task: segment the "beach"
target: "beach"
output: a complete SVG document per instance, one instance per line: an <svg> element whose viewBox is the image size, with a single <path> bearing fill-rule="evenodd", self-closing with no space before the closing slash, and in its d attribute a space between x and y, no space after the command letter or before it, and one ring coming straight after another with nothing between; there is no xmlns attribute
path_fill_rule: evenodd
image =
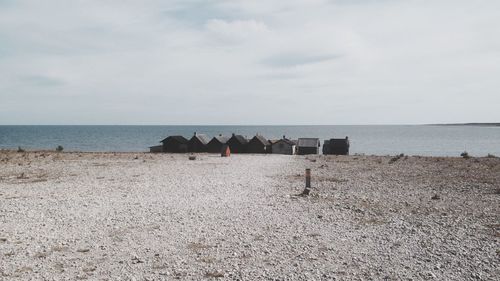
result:
<svg viewBox="0 0 500 281"><path fill-rule="evenodd" d="M261 280L498 280L500 259L500 158L360 156L342 156L232 155L226 159L214 154L196 154L196 160L189 160L187 154L114 153L61 153L46 151L20 153L6 150L0 152L0 280ZM305 187L304 170L312 169L312 190L310 196L300 196Z"/></svg>

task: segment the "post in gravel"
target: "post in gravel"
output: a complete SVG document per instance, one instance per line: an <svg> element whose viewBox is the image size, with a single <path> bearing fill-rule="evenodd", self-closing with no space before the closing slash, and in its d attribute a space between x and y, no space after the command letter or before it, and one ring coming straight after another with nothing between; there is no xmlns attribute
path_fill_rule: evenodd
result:
<svg viewBox="0 0 500 281"><path fill-rule="evenodd" d="M311 186L311 169L307 168L305 172L305 183L306 185L304 191L303 190L302 195L306 196L310 194Z"/></svg>

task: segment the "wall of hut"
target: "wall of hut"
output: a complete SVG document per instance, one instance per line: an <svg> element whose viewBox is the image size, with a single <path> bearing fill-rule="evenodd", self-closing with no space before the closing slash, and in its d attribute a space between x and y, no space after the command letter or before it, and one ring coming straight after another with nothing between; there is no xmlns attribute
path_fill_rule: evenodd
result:
<svg viewBox="0 0 500 281"><path fill-rule="evenodd" d="M231 153L246 153L246 147L248 143L248 140L242 136L234 135L227 141L227 143L230 148Z"/></svg>
<svg viewBox="0 0 500 281"><path fill-rule="evenodd" d="M256 136L250 140L246 146L246 152L249 153L261 154L268 153L267 150L268 144L269 144L268 140L261 136Z"/></svg>
<svg viewBox="0 0 500 281"><path fill-rule="evenodd" d="M330 154L337 155L349 155L349 150L350 144L348 139L347 137L344 139L330 139L329 143L330 149Z"/></svg>
<svg viewBox="0 0 500 281"><path fill-rule="evenodd" d="M319 154L319 148L317 147L298 147L297 150L297 154L300 155L306 155L315 154Z"/></svg>
<svg viewBox="0 0 500 281"><path fill-rule="evenodd" d="M203 134L199 134L195 133L192 138L188 141L188 151L191 152L197 152L197 153L201 152L205 152L207 151L207 147L206 147L209 140L207 136Z"/></svg>
<svg viewBox="0 0 500 281"><path fill-rule="evenodd" d="M281 140L280 140L272 144L272 153L275 154L280 154L291 155L295 154L295 144Z"/></svg>
<svg viewBox="0 0 500 281"><path fill-rule="evenodd" d="M163 141L163 152L172 153L184 153L188 152L187 139L183 139L170 137Z"/></svg>

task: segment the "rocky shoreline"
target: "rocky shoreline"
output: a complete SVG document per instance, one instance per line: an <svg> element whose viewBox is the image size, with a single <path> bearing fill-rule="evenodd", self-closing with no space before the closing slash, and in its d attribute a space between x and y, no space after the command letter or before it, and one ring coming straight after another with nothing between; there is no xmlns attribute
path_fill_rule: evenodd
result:
<svg viewBox="0 0 500 281"><path fill-rule="evenodd" d="M202 280L206 279L239 280L496 280L500 271L500 158L452 158L430 157L238 155L225 158L199 153L193 162L185 155L137 153L73 153L0 151L0 280ZM312 191L310 196L298 196L304 188L304 168L312 168Z"/></svg>

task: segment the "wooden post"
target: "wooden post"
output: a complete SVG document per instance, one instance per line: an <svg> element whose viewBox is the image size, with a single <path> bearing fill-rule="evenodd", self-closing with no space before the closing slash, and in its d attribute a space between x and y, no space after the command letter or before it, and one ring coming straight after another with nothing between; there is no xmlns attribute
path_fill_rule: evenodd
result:
<svg viewBox="0 0 500 281"><path fill-rule="evenodd" d="M304 190L301 195L302 196L308 196L310 194L311 190L311 169L307 168L309 169L306 169L306 186Z"/></svg>
<svg viewBox="0 0 500 281"><path fill-rule="evenodd" d="M306 181L306 188L310 188L311 186L311 169L307 168L309 169L306 169L306 175L305 173Z"/></svg>

